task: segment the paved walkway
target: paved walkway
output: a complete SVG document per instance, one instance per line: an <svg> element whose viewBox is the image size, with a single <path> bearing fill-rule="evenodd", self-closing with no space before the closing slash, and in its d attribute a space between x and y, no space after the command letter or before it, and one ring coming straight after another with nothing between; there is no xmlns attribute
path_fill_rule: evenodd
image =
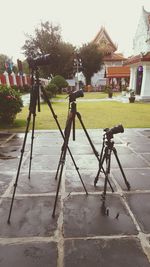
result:
<svg viewBox="0 0 150 267"><path fill-rule="evenodd" d="M106 196L106 210L102 209L102 194L104 187L104 174L101 172L95 188L94 182L99 166L98 161L83 131L76 129L76 141L70 140L69 146L89 195L86 195L73 161L68 153L64 167L55 218L51 218L58 181L54 180L58 164L63 140L58 130L45 131L36 131L34 141L31 176L28 180L28 171L30 154L31 132L28 136L17 186L10 220L11 224L7 224L8 215L20 156L20 151L24 138L24 134L12 134L0 132L0 205L0 267L7 267L93 267L150 267L150 129L125 129L124 133L114 134L115 147L126 177L132 189L128 191L116 159L112 156L110 181L114 190L113 194L109 186ZM96 149L100 153L104 131L100 130L87 130Z"/></svg>

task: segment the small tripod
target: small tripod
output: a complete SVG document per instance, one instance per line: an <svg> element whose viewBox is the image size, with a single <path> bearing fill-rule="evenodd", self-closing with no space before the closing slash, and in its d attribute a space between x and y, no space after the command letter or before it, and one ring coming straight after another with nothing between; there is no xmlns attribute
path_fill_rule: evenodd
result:
<svg viewBox="0 0 150 267"><path fill-rule="evenodd" d="M55 217L55 213L57 202L60 186L62 175L66 157L67 148L70 136L72 125L73 127L73 140L75 140L75 117L77 116L81 125L90 144L94 153L98 160L99 160L99 156L93 144L85 127L80 114L81 113L77 112L76 103L76 97L73 96L75 95L70 95L69 103L69 107L70 111L68 115L68 116L65 129L65 136L64 141L61 152L60 159L59 161L55 179L57 179L58 173L59 175L59 176L56 194L53 211L52 216L53 217ZM85 190L86 194L88 194L88 193L83 183L82 178L81 181ZM79 91L74 92L79 94L80 89ZM79 97L81 96L76 96Z"/></svg>
<svg viewBox="0 0 150 267"><path fill-rule="evenodd" d="M35 62L31 61L34 63L30 65L32 70L31 82L32 86L30 95L30 99L29 112L27 119L27 123L26 127L25 134L21 151L21 154L18 167L16 178L15 180L13 193L11 201L9 213L7 223L10 224L10 220L16 191L17 186L21 167L24 153L26 144L27 137L31 120L32 118L32 128L31 141L30 156L29 169L28 178L30 179L33 149L34 133L35 129L35 125L36 111L38 105L38 112L40 112L40 86L39 73L38 69L37 64L45 64L47 59L47 55L46 57L41 57L37 58ZM41 85L41 90L43 94L45 101L46 101L55 120L59 130L63 139L65 139L63 132L58 121L57 116L54 111L48 97L46 92L42 86ZM79 172L79 169L76 164L72 154L67 144L66 149L67 149L75 167L80 178L81 180L81 176Z"/></svg>
<svg viewBox="0 0 150 267"><path fill-rule="evenodd" d="M112 151L114 154L116 159L123 177L123 178L128 190L130 190L130 185L125 175L119 159L118 157L116 148L114 146L114 141L112 140L113 136L113 134L107 134L107 131L103 136L103 141L102 148L100 156L99 167L96 178L95 178L94 182L94 186L96 186L104 161L106 161L105 179L104 184L104 189L102 195L102 212L105 216L107 213L107 211L105 205L107 188L107 184L108 182L110 186L113 193L114 191L114 190L109 180L110 171L111 165L111 157Z"/></svg>

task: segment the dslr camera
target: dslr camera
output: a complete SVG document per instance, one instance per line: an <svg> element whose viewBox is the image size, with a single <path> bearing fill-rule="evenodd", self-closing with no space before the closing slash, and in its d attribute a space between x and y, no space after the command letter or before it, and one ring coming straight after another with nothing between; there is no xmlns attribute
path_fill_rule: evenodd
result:
<svg viewBox="0 0 150 267"><path fill-rule="evenodd" d="M124 131L124 129L122 125L120 124L111 128L105 128L104 130L106 133L105 134L108 140L109 139L113 138L113 135L119 133L123 133Z"/></svg>

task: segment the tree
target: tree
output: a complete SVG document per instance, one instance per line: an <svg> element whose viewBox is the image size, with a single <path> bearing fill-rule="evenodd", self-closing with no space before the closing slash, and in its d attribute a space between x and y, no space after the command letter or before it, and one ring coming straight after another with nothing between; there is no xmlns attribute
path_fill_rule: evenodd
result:
<svg viewBox="0 0 150 267"><path fill-rule="evenodd" d="M87 43L89 44L84 44L79 50L79 55L81 59L82 63L82 71L84 75L86 78L86 83L88 86L91 82L91 78L93 75L95 73L101 69L102 61L102 55L100 51L99 50L97 45L92 43Z"/></svg>
<svg viewBox="0 0 150 267"><path fill-rule="evenodd" d="M22 65L23 73L28 74L30 73L29 68L29 66L27 60L23 60L25 61L22 61Z"/></svg>
<svg viewBox="0 0 150 267"><path fill-rule="evenodd" d="M44 23L41 22L40 27L41 28L35 28L35 36L30 35L26 34L27 38L28 38L25 42L24 46L22 48L24 51L25 56L30 57L36 57L42 54L50 53L54 54L56 50L57 46L60 41L61 37L60 32L60 27L58 26L54 26L51 22L51 25L48 21Z"/></svg>
<svg viewBox="0 0 150 267"><path fill-rule="evenodd" d="M58 92L61 93L63 88L66 88L68 85L67 81L60 75L56 75L56 76L52 78L51 83L56 85L58 89Z"/></svg>
<svg viewBox="0 0 150 267"><path fill-rule="evenodd" d="M5 63L8 58L6 55L2 54L0 54L0 72L1 74L4 73L5 69L6 71L5 64Z"/></svg>
<svg viewBox="0 0 150 267"><path fill-rule="evenodd" d="M40 24L40 27L35 29L35 36L27 35L26 34L27 38L23 47L24 52L25 56L34 58L40 55L43 55L50 54L50 61L48 65L40 67L40 74L41 76L46 78L51 76L52 75L54 76L59 74L66 78L70 77L72 73L73 69L73 57L75 48L70 44L61 41L60 26L54 26L51 22L51 25L48 21Z"/></svg>
<svg viewBox="0 0 150 267"><path fill-rule="evenodd" d="M76 48L71 44L63 42L60 42L58 46L58 50L59 58L58 63L57 74L58 74L66 78L72 78L73 74L73 70L74 56Z"/></svg>
<svg viewBox="0 0 150 267"><path fill-rule="evenodd" d="M58 42L59 44L61 38L60 33L60 27L58 26L54 26L51 22L51 25L48 21L44 23L41 22L40 27L35 29L35 36L30 35L26 34L27 38L28 38L25 42L24 46L22 48L24 51L25 56L34 58L40 55L50 54L51 55L51 59L48 66L45 66L41 67L42 73L44 74L43 77L47 77L51 74L55 74L56 73L58 57Z"/></svg>

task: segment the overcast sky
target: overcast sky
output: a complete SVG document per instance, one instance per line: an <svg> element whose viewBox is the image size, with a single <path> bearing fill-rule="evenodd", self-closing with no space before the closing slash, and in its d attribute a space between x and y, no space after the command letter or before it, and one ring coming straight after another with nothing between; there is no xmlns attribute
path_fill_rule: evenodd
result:
<svg viewBox="0 0 150 267"><path fill-rule="evenodd" d="M141 13L142 5L150 13L150 0L74 0L27 0L23 1L19 0L0 0L0 54L5 54L10 57L13 57L13 61L15 62L17 58L23 60L24 58L21 48L24 44L26 38L24 33L34 35L34 29L42 22L48 21L53 23L54 25L59 24L61 27L61 34L63 41L71 43L76 46L80 46L85 43L92 41L103 25L106 29L113 42L118 45L118 52L122 52L126 56L130 56L132 53L132 43L133 39Z"/></svg>

